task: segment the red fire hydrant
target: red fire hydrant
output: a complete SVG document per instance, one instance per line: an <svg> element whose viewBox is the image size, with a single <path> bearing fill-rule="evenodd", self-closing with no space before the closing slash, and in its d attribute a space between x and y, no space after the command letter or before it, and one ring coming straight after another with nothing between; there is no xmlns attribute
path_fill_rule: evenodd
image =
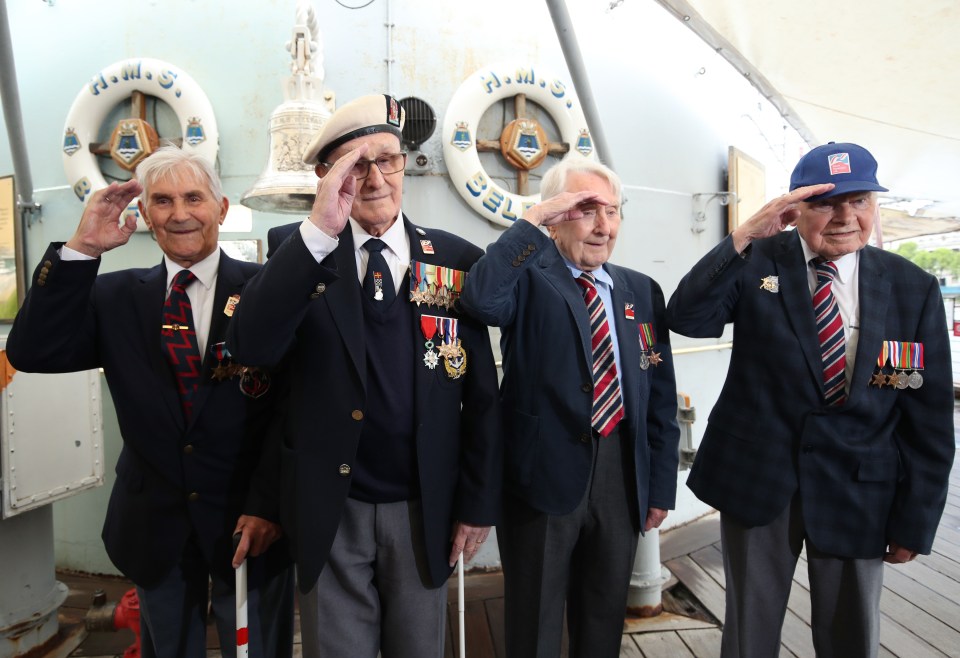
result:
<svg viewBox="0 0 960 658"><path fill-rule="evenodd" d="M114 631L126 628L131 630L135 636L135 642L124 651L123 658L140 658L140 613L139 602L135 587L126 592L117 604L106 605L106 594L100 589L94 595L93 606L89 609L85 619L85 626L88 631Z"/></svg>

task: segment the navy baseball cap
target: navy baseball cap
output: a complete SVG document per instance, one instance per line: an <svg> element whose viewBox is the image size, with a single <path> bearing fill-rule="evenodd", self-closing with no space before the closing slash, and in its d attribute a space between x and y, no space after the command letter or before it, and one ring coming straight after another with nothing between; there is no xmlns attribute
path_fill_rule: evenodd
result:
<svg viewBox="0 0 960 658"><path fill-rule="evenodd" d="M851 143L837 143L831 142L813 149L801 158L791 174L790 189L792 191L800 187L826 183L835 183L834 189L824 194L809 197L806 201L812 202L852 192L873 191L889 191L878 183L876 174L878 166L876 160L864 147Z"/></svg>

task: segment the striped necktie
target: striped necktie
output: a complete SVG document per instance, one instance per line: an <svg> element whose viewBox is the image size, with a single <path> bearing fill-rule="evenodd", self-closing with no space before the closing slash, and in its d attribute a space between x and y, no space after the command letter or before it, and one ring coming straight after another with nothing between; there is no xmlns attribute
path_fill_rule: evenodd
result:
<svg viewBox="0 0 960 658"><path fill-rule="evenodd" d="M191 304L186 292L186 287L197 278L188 270L182 270L175 275L170 293L164 304L161 337L161 344L176 378L185 420L190 423L192 410L192 398L199 385L201 365L201 360Z"/></svg>
<svg viewBox="0 0 960 658"><path fill-rule="evenodd" d="M823 363L824 394L826 405L839 405L845 401L845 343L843 323L835 297L832 290L832 284L837 274L837 268L835 264L822 258L817 258L812 261L815 267L817 278L817 285L813 298L813 303Z"/></svg>
<svg viewBox="0 0 960 658"><path fill-rule="evenodd" d="M594 393L592 419L592 427L602 438L609 435L624 415L621 393L612 339L602 300L598 293L593 275L583 272L576 281L583 289L583 294L591 324L591 340L593 363L593 383Z"/></svg>

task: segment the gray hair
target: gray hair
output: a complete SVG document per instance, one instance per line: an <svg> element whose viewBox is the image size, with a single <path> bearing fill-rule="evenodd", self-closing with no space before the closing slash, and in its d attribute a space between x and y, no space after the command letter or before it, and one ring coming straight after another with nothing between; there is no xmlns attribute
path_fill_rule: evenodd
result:
<svg viewBox="0 0 960 658"><path fill-rule="evenodd" d="M189 172L201 179L207 181L209 190L218 203L222 202L223 196L222 184L219 177L212 164L202 156L194 152L185 151L171 144L163 146L146 158L137 166L135 176L144 189L141 198L146 202L149 198L149 189L153 183L163 180L168 180L172 182L180 182L184 173Z"/></svg>
<svg viewBox="0 0 960 658"><path fill-rule="evenodd" d="M618 207L622 205L621 181L618 175L611 169L598 161L574 155L564 159L549 169L542 178L540 188L541 199L545 200L558 195L564 191L569 175L574 173L585 174L594 174L606 180L611 186L616 197Z"/></svg>

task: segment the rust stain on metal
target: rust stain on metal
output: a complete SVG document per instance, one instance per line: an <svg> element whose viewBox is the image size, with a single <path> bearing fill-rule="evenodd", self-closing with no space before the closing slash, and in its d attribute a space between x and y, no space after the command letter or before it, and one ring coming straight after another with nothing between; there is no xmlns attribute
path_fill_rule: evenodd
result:
<svg viewBox="0 0 960 658"><path fill-rule="evenodd" d="M659 616L663 611L662 603L654 606L627 606L627 614L632 617L647 618Z"/></svg>
<svg viewBox="0 0 960 658"><path fill-rule="evenodd" d="M17 371L10 363L7 357L5 350L0 350L0 391L4 390L12 381Z"/></svg>

